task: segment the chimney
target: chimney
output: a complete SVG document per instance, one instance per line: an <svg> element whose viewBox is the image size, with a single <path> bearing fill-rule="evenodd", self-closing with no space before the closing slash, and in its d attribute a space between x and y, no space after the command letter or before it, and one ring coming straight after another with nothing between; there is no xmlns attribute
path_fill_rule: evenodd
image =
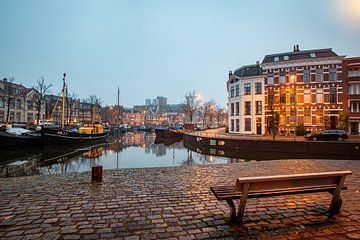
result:
<svg viewBox="0 0 360 240"><path fill-rule="evenodd" d="M301 51L299 49L299 45L296 45L297 49L297 51Z"/></svg>
<svg viewBox="0 0 360 240"><path fill-rule="evenodd" d="M293 46L293 51L296 52L296 45Z"/></svg>
<svg viewBox="0 0 360 240"><path fill-rule="evenodd" d="M232 71L230 69L229 72L229 78L232 74Z"/></svg>

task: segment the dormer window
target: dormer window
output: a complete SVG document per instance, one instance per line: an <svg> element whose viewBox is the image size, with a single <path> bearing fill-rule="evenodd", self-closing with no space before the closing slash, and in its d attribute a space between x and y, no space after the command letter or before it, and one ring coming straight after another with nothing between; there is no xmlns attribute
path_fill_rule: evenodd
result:
<svg viewBox="0 0 360 240"><path fill-rule="evenodd" d="M289 60L289 56L285 55L287 56L284 56L284 60L287 61Z"/></svg>
<svg viewBox="0 0 360 240"><path fill-rule="evenodd" d="M312 58L316 58L316 54L314 53L310 53L310 57Z"/></svg>
<svg viewBox="0 0 360 240"><path fill-rule="evenodd" d="M274 58L274 62L278 62L279 61L279 57L277 56L275 57Z"/></svg>

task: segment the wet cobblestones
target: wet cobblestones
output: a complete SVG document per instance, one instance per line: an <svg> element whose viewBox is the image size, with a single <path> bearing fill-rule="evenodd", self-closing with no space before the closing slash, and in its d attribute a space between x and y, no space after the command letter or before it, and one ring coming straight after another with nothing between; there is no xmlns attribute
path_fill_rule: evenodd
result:
<svg viewBox="0 0 360 240"><path fill-rule="evenodd" d="M90 173L79 173L50 176L37 176L0 179L0 239L209 239L360 239L360 161L320 160L282 160L282 161L248 162L233 164L163 168L105 170L102 183L90 183ZM210 185L234 184L237 177L246 176L284 174L330 171L334 170L352 170L353 174L346 179L349 190L342 192L343 204L341 214L332 218L327 215L331 195L324 193L275 197L248 200L243 225L228 225L227 220L229 211L224 202L217 201L209 190Z"/></svg>

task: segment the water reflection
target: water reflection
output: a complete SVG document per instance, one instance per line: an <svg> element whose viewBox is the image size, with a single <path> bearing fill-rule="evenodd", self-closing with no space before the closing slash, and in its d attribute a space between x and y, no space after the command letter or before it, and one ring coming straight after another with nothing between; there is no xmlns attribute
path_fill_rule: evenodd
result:
<svg viewBox="0 0 360 240"><path fill-rule="evenodd" d="M164 139L156 138L155 134L138 132L129 132L118 138L109 139L109 142L104 143L94 146L72 146L58 147L55 149L50 148L38 149L34 152L26 152L21 155L14 155L15 159L11 160L2 161L3 165L0 165L0 177L7 177L40 174L61 174L71 172L79 172L90 171L92 166L97 165L102 165L104 169L132 168L145 167L154 167L173 166L216 163L224 163L229 160L221 157L208 157L185 148L184 147L181 139Z"/></svg>

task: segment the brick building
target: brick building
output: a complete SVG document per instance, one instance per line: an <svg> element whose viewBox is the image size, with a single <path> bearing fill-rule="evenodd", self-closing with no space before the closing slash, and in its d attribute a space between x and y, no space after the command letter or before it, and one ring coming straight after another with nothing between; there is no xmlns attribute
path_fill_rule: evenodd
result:
<svg viewBox="0 0 360 240"><path fill-rule="evenodd" d="M324 119L328 120L331 128L337 128L339 113L343 111L343 95L344 91L342 81L342 63L344 56L337 55L331 48L301 51L297 44L291 52L266 55L261 65L264 74L267 76L265 82L265 109L267 118L269 121L271 106L276 111L280 113L280 121L279 130L290 133L294 131L294 119L297 126L304 125L306 131L320 131L325 129ZM294 91L296 96L294 99Z"/></svg>
<svg viewBox="0 0 360 240"><path fill-rule="evenodd" d="M343 71L343 86L344 92L349 93L344 95L344 110L349 116L349 133L352 135L360 135L360 57L355 58L345 58L342 65Z"/></svg>

